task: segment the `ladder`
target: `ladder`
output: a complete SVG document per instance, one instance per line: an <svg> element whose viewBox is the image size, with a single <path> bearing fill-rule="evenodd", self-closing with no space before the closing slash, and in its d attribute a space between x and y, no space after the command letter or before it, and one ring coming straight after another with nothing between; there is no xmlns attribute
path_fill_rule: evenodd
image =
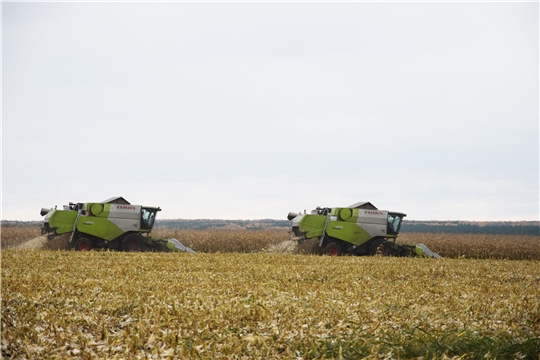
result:
<svg viewBox="0 0 540 360"><path fill-rule="evenodd" d="M79 209L78 212L77 216L75 220L71 234L69 241L70 245L71 244L73 239L77 224L80 216L82 212L82 209Z"/></svg>
<svg viewBox="0 0 540 360"><path fill-rule="evenodd" d="M325 235L326 235L326 231L329 220L330 222L331 215L328 211L325 224L323 230L321 238L319 243L319 247L321 247L323 243Z"/></svg>

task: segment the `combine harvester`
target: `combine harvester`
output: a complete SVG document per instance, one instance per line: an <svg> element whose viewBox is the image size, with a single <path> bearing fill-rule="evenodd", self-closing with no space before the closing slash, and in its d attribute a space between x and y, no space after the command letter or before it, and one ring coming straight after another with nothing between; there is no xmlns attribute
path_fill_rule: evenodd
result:
<svg viewBox="0 0 540 360"><path fill-rule="evenodd" d="M397 244L395 241L400 230L402 221L406 214L398 212L393 212L378 209L369 202L359 202L347 207L325 208L318 207L309 214L298 214L291 211L287 217L292 223L292 230L295 235L295 239L300 243L306 240L317 238L323 253L333 256L339 256L345 253L359 255L406 256L432 257L439 258L439 255L431 251L423 244L413 245Z"/></svg>
<svg viewBox="0 0 540 360"><path fill-rule="evenodd" d="M61 210L42 208L40 213L44 218L44 225L42 229L42 234L47 234L47 239L52 240L57 236L70 233L69 247L81 251L86 251L96 248L116 249L126 251L145 251L196 252L182 244L176 239L153 239L149 235L153 227L157 212L162 210L158 207L150 207L131 204L122 197L115 197L102 202L92 203L70 203Z"/></svg>

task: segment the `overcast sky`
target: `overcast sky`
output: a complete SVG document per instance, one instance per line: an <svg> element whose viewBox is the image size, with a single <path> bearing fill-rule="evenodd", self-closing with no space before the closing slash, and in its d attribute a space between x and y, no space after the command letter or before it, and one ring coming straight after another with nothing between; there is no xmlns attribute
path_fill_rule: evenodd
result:
<svg viewBox="0 0 540 360"><path fill-rule="evenodd" d="M121 195L134 204L161 206L160 218L285 219L289 211L311 210L317 206L346 206L359 201L369 201L381 209L402 211L412 220L539 220L539 3L515 3L33 3L2 2L2 220L40 220L39 208L75 202L94 202Z"/></svg>

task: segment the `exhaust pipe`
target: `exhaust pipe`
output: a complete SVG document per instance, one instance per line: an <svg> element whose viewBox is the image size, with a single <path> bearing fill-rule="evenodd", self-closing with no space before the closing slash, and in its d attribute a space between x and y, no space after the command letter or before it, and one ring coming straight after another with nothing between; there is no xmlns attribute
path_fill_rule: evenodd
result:
<svg viewBox="0 0 540 360"><path fill-rule="evenodd" d="M289 212L288 216L287 217L288 220L290 221L297 217L298 215L298 214L293 212Z"/></svg>
<svg viewBox="0 0 540 360"><path fill-rule="evenodd" d="M40 212L40 215L43 216L44 216L49 213L52 209L42 208Z"/></svg>

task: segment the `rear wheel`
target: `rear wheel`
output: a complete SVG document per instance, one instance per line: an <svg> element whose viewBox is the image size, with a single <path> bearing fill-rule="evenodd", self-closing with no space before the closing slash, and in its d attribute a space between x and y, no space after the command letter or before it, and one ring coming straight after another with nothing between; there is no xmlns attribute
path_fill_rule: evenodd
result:
<svg viewBox="0 0 540 360"><path fill-rule="evenodd" d="M141 251L142 249L143 244L144 240L142 236L139 234L131 234L127 236L123 239L122 245L122 249L127 252Z"/></svg>
<svg viewBox="0 0 540 360"><path fill-rule="evenodd" d="M334 242L329 242L324 248L322 253L331 256L339 256L342 254L342 250L340 245L338 243Z"/></svg>
<svg viewBox="0 0 540 360"><path fill-rule="evenodd" d="M79 238L75 244L74 248L78 251L88 251L92 250L93 245L91 240L87 238Z"/></svg>

